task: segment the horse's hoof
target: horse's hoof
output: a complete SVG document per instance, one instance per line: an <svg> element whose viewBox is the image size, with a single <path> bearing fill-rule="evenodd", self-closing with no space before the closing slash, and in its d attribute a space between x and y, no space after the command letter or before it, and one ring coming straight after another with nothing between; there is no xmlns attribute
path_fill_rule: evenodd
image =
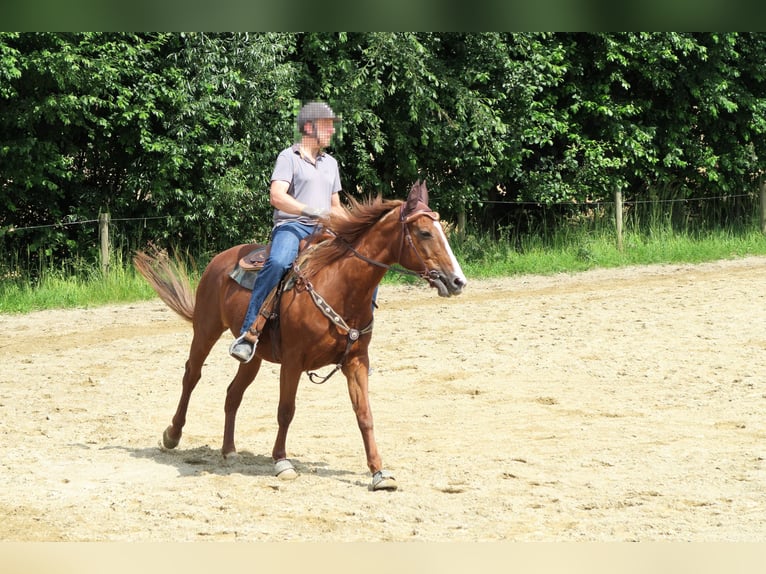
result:
<svg viewBox="0 0 766 574"><path fill-rule="evenodd" d="M223 460L226 465L235 463L239 460L240 454L236 451L232 451L228 453L222 453Z"/></svg>
<svg viewBox="0 0 766 574"><path fill-rule="evenodd" d="M289 481L293 480L297 478L298 474L291 462L287 459L282 459L275 462L274 468L275 476L281 480Z"/></svg>
<svg viewBox="0 0 766 574"><path fill-rule="evenodd" d="M161 448L170 450L175 448L180 442L180 437L177 439L173 439L169 434L170 427L167 427L163 433L161 445L160 444Z"/></svg>
<svg viewBox="0 0 766 574"><path fill-rule="evenodd" d="M373 491L384 490L392 491L397 489L398 487L396 480L389 471L381 470L374 474L369 488Z"/></svg>

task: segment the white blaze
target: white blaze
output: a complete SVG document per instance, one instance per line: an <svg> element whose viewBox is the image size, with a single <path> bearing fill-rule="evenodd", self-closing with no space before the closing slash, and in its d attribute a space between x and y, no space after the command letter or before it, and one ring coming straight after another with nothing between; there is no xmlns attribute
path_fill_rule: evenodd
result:
<svg viewBox="0 0 766 574"><path fill-rule="evenodd" d="M467 285L467 281L462 271L462 269L453 252L442 227L441 223L438 221L432 221L433 224L438 233L441 237L445 245L457 279L462 281L463 285Z"/></svg>

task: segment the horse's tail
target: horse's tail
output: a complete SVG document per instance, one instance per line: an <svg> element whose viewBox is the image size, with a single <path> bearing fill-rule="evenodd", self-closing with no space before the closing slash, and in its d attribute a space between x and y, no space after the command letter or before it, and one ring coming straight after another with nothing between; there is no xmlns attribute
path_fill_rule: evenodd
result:
<svg viewBox="0 0 766 574"><path fill-rule="evenodd" d="M186 269L177 259L171 260L166 251L155 250L150 254L140 250L136 253L133 260L135 266L139 272L148 282L157 293L162 301L172 310L184 319L192 321L194 314L194 291L190 283Z"/></svg>

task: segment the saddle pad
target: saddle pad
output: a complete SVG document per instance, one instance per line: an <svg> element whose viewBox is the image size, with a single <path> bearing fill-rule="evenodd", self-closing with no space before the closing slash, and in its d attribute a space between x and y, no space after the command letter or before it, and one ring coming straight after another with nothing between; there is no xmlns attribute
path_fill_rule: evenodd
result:
<svg viewBox="0 0 766 574"><path fill-rule="evenodd" d="M238 263L233 270L229 273L229 277L245 289L252 290L254 286L258 273L258 270L249 271L242 268L239 263Z"/></svg>
<svg viewBox="0 0 766 574"><path fill-rule="evenodd" d="M265 246L258 246L238 261L233 270L229 273L229 277L244 288L252 290L259 270L262 269L269 252L269 245Z"/></svg>

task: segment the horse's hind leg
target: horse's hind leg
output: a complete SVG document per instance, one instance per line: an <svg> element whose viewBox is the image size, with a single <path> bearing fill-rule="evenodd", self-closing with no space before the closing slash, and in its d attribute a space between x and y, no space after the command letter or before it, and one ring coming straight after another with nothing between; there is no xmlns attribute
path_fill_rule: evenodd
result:
<svg viewBox="0 0 766 574"><path fill-rule="evenodd" d="M225 458L236 453L234 438L234 434L237 411L240 405L245 391L254 379L258 372L262 363L262 359L258 357L254 357L249 363L241 363L236 375L227 389L224 411L225 411L225 422L222 449L222 454Z"/></svg>
<svg viewBox="0 0 766 574"><path fill-rule="evenodd" d="M162 439L162 446L167 449L173 449L178 445L182 435L182 430L186 422L186 415L191 395L201 377L201 370L205 360L221 333L202 333L195 328L194 334L182 382L182 393L175 414L172 419L172 424L165 429Z"/></svg>

